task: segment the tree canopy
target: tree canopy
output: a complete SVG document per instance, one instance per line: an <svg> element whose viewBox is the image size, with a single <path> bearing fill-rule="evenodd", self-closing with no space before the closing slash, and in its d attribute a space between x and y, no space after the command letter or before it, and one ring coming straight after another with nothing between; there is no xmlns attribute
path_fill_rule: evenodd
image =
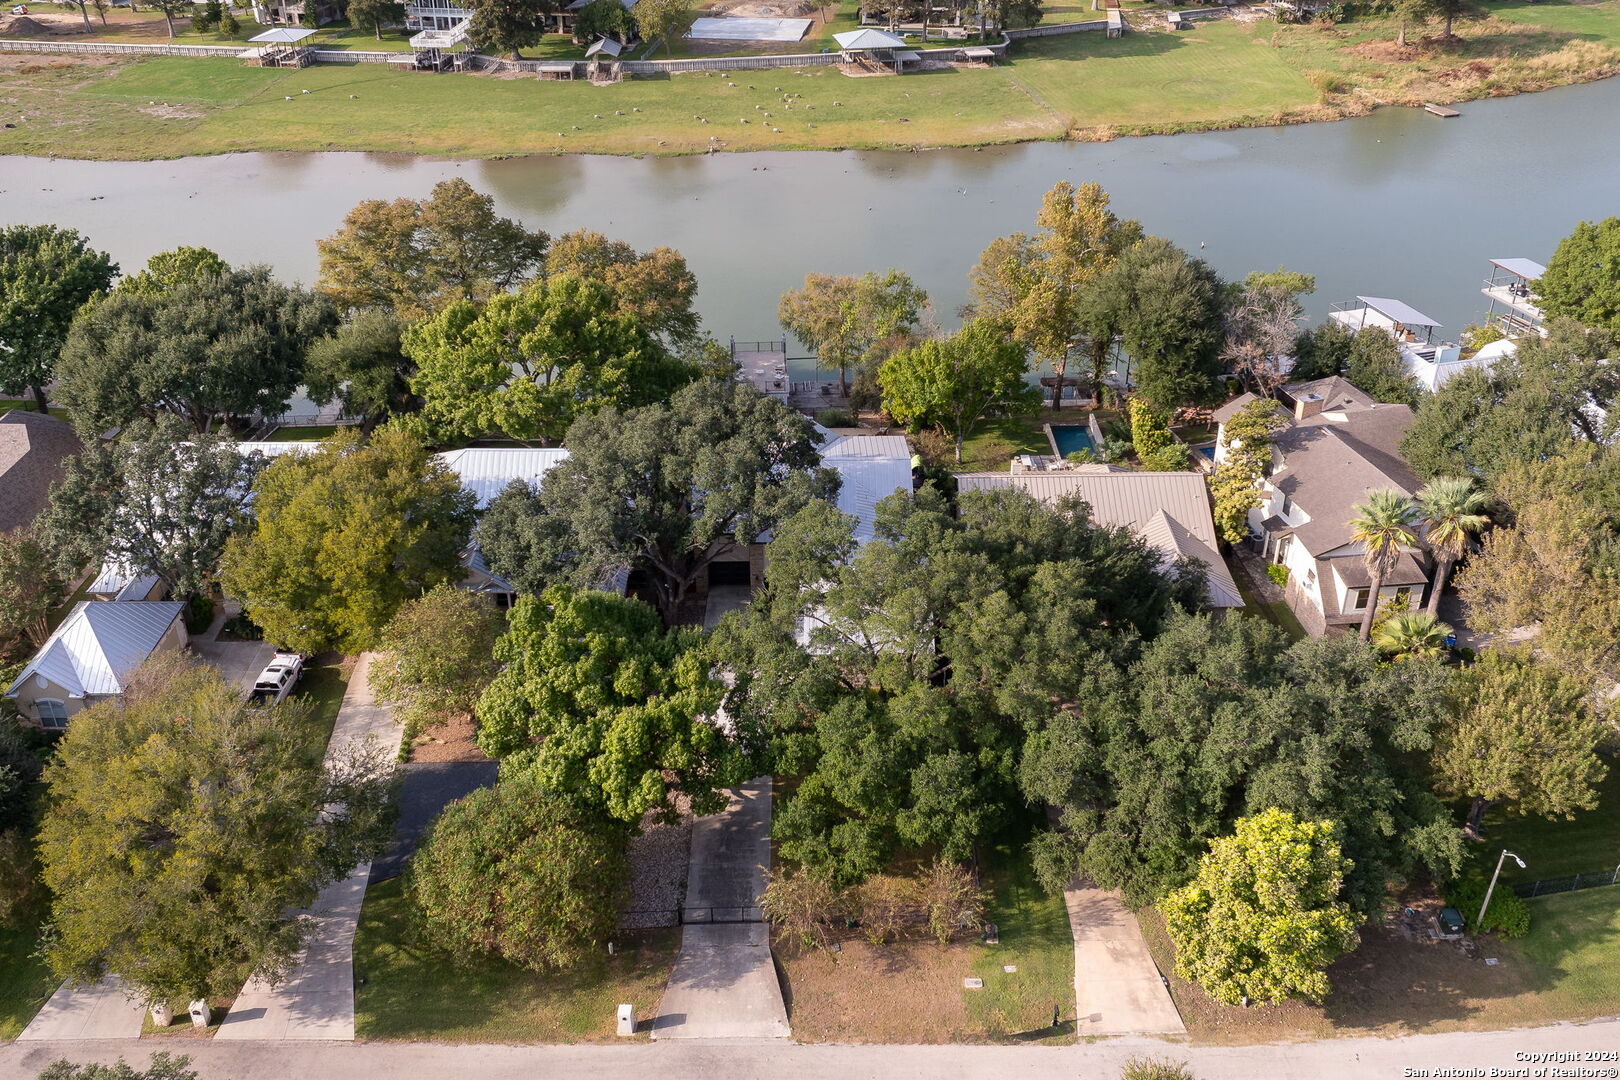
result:
<svg viewBox="0 0 1620 1080"><path fill-rule="evenodd" d="M1115 329L1131 359L1131 377L1139 394L1165 412L1182 405L1208 402L1215 396L1223 329L1223 285L1205 262L1191 257L1167 240L1150 236L1123 251L1116 262L1097 278L1085 300L1090 322Z"/></svg>
<svg viewBox="0 0 1620 1080"><path fill-rule="evenodd" d="M1223 425L1224 453L1209 483L1213 506L1214 522L1224 541L1234 545L1243 542L1249 536L1248 519L1249 511L1262 505L1263 497L1258 485L1270 464L1273 436L1281 422L1278 403L1270 398L1262 397L1250 402Z"/></svg>
<svg viewBox="0 0 1620 1080"><path fill-rule="evenodd" d="M119 270L107 254L94 250L78 231L47 225L14 225L0 228L0 394L16 397L31 392L41 413L48 407L44 388L56 374L58 357L74 317L82 305L107 291Z"/></svg>
<svg viewBox="0 0 1620 1080"><path fill-rule="evenodd" d="M231 267L217 254L209 248L182 246L152 255L141 272L126 277L119 281L117 287L119 291L156 295L182 288L206 287L208 280L227 274Z"/></svg>
<svg viewBox="0 0 1620 1080"><path fill-rule="evenodd" d="M460 178L438 182L427 199L363 200L349 212L337 233L316 243L321 262L317 287L345 311L375 308L392 312L409 321L438 310L454 300L479 301L537 276L550 241L547 234L495 213L494 200ZM488 0L472 16L474 40L508 8L538 23L551 8L531 0ZM490 47L497 51L518 46L499 44Z"/></svg>
<svg viewBox="0 0 1620 1080"><path fill-rule="evenodd" d="M252 487L256 527L231 537L225 548L221 578L225 591L241 600L246 613L276 644L311 653L334 647L350 653L372 647L401 604L438 584L460 580L461 558L473 522L473 495L462 488L457 477L404 432L384 428L364 444L352 429L341 429L309 454L284 454L261 473Z"/></svg>
<svg viewBox="0 0 1620 1080"><path fill-rule="evenodd" d="M39 833L43 875L54 896L46 958L57 975L87 982L114 973L148 1003L236 994L249 972L275 979L288 970L299 948L300 928L293 910L311 903L321 888L380 851L392 832L387 764L376 752L358 752L323 769L318 725L300 701L256 710L213 667L167 653L143 665L121 699L103 700L76 715L46 772L50 803Z"/></svg>
<svg viewBox="0 0 1620 1080"><path fill-rule="evenodd" d="M1477 832L1489 807L1500 803L1510 814L1573 818L1575 810L1590 810L1598 805L1597 786L1608 770L1595 751L1610 730L1589 705L1587 685L1527 653L1492 649L1453 676L1448 703L1449 723L1443 728L1434 758L1438 782L1449 794L1472 798L1467 827Z"/></svg>
<svg viewBox="0 0 1620 1080"><path fill-rule="evenodd" d="M1046 718L1080 684L1087 669L1133 647L1137 634L1152 634L1175 606L1201 602L1204 579L1189 569L1184 578L1162 571L1159 554L1126 532L1096 527L1077 499L1050 508L1019 492L964 494L956 512L938 491L928 486L914 496L894 495L878 503L875 538L855 549L851 521L824 502L813 503L779 528L768 550L771 576L748 610L715 633L716 660L736 677L724 709L739 730L769 743L780 772L802 778L775 813L774 833L784 859L847 885L879 871L899 852L929 850L949 860L967 859L979 845L1021 830L1027 821L1015 771L1025 728Z"/></svg>
<svg viewBox="0 0 1620 1080"><path fill-rule="evenodd" d="M870 272L860 276L808 273L801 288L783 293L778 305L779 324L816 352L819 366L838 370L841 390L848 391L848 372L853 369L870 380L883 360L911 339L927 303L927 296L906 273L892 269L880 275Z"/></svg>
<svg viewBox="0 0 1620 1080"><path fill-rule="evenodd" d="M1379 402L1417 406L1425 393L1415 379L1407 372L1396 340L1381 329L1371 328L1356 333L1350 343L1344 371L1344 378Z"/></svg>
<svg viewBox="0 0 1620 1080"><path fill-rule="evenodd" d="M157 575L177 598L200 594L217 571L227 540L252 522L249 504L252 483L265 462L261 455L241 452L236 442L218 435L194 436L178 417L166 416L156 421L135 421L112 445L93 444L67 462L63 481L52 488L49 505L36 524L43 542L53 553L63 577L112 561L135 575Z"/></svg>
<svg viewBox="0 0 1620 1080"><path fill-rule="evenodd" d="M379 698L394 703L408 737L425 725L472 714L480 694L497 672L493 646L505 627L505 617L490 599L449 584L440 584L401 606L380 633L376 657L369 669L369 684Z"/></svg>
<svg viewBox="0 0 1620 1080"><path fill-rule="evenodd" d="M581 228L553 240L544 268L548 276L572 275L605 284L613 296L616 314L632 320L670 345L691 345L699 339L700 318L692 308L698 285L680 252L661 246L640 254L626 242L610 240L598 232ZM643 13L636 10L635 17L639 19Z"/></svg>
<svg viewBox="0 0 1620 1080"><path fill-rule="evenodd" d="M628 569L642 572L667 626L688 618L685 601L700 576L731 544L748 545L816 497L831 498L837 490L837 474L821 468L807 419L745 384L707 378L684 386L665 403L624 410L611 407L580 417L567 432L568 458L549 470L539 493L517 484L493 501L480 526L477 539L492 570L530 592L557 581L590 588Z"/></svg>
<svg viewBox="0 0 1620 1080"><path fill-rule="evenodd" d="M309 344L336 325L332 305L312 292L275 281L267 267L257 266L180 282L170 288L119 289L84 309L74 321L61 354L59 398L82 431L97 434L167 411L183 418L199 433L211 431L219 422L282 414L302 379L304 355Z"/></svg>
<svg viewBox="0 0 1620 1080"><path fill-rule="evenodd" d="M1101 382L1119 329L1108 317L1118 313L1114 308L1099 308L1089 300L1092 284L1144 235L1135 220L1120 219L1109 208L1109 196L1097 183L1087 183L1077 187L1063 180L1046 193L1036 217L1036 234L1017 233L991 241L970 272L972 309L976 315L1006 321L1017 339L1054 372L1054 405L1061 407L1063 386L1073 349L1085 348L1093 403L1100 403Z"/></svg>
<svg viewBox="0 0 1620 1080"><path fill-rule="evenodd" d="M645 8L640 0L631 11L642 38L648 41L663 41L667 53L672 55L674 42L684 37L690 30L696 16L696 7L693 0L645 0Z"/></svg>
<svg viewBox="0 0 1620 1080"><path fill-rule="evenodd" d="M1413 757L1430 749L1442 716L1445 670L1429 660L1383 665L1373 650L1351 638L1308 639L1289 645L1282 633L1261 619L1177 619L1128 667L1097 666L1084 688L1066 696L1074 706L1053 712L1029 737L1019 766L1025 795L1058 808L1058 828L1036 839L1037 868L1050 889L1083 872L1103 886L1121 889L1132 903L1149 903L1190 879L1204 845L1235 828L1236 819L1275 807L1305 818L1340 822L1344 852L1354 863L1345 880L1346 898L1357 911L1370 915L1382 903L1386 888L1423 868L1442 879L1452 876L1463 860L1462 838L1445 805L1429 792L1428 775Z"/></svg>
<svg viewBox="0 0 1620 1080"><path fill-rule="evenodd" d="M701 632L691 629L664 630L655 610L641 601L598 590L556 586L537 596L523 597L510 614L510 628L495 649L500 671L478 701L479 744L487 753L504 759L508 773L527 772L548 789L576 799L608 818L634 826L648 811L673 813L672 792L689 796L695 814L712 813L725 808L720 789L742 783L752 775L745 757L713 720L721 689L699 647Z"/></svg>
<svg viewBox="0 0 1620 1080"><path fill-rule="evenodd" d="M468 7L472 12L468 34L475 48L484 53L505 53L515 60L522 59L520 50L538 44L546 31L547 17L556 9L551 0L469 0Z"/></svg>
<svg viewBox="0 0 1620 1080"><path fill-rule="evenodd" d="M1252 390L1262 396L1270 396L1292 373L1283 371L1283 360L1293 354L1300 334L1300 320L1304 312L1299 298L1316 290L1314 275L1291 272L1280 267L1275 271L1250 273L1242 282L1228 288L1221 358L1244 379Z"/></svg>
<svg viewBox="0 0 1620 1080"><path fill-rule="evenodd" d="M363 429L369 431L390 417L410 414L420 409L422 400L412 392L410 381L417 371L414 363L404 355L402 340L405 326L397 315L379 308L356 312L332 333L313 342L307 355L305 373L306 394L317 406L340 402L344 415L360 420Z"/></svg>
<svg viewBox="0 0 1620 1080"><path fill-rule="evenodd" d="M1319 1003L1328 993L1327 965L1360 942L1352 909L1340 899L1343 881L1353 864L1343 856L1334 821L1300 821L1282 810L1272 809L1236 821L1233 835L1215 839L1200 861L1195 880L1163 901L1167 929L1176 946L1177 973L1196 982L1217 1001L1230 1005L1247 1003L1276 1004L1295 997Z"/></svg>
<svg viewBox="0 0 1620 1080"><path fill-rule="evenodd" d="M1598 222L1581 221L1570 235L1561 241L1542 276L1534 283L1535 299L1547 316L1570 318L1588 326L1620 336L1620 217L1610 217Z"/></svg>
<svg viewBox="0 0 1620 1080"><path fill-rule="evenodd" d="M627 830L584 810L527 778L509 778L452 803L432 825L406 872L405 889L424 943L460 961L471 955L497 957L517 966L537 971L566 970L594 954L612 935L630 881L625 851Z"/></svg>
<svg viewBox="0 0 1620 1080"><path fill-rule="evenodd" d="M0 533L0 661L10 658L20 659L33 649L43 644L49 633L49 616L59 597L62 582L50 553L31 530L18 529Z"/></svg>
<svg viewBox="0 0 1620 1080"><path fill-rule="evenodd" d="M671 357L636 316L621 314L613 289L598 281L564 274L531 283L517 292L497 295L480 305L464 300L453 301L439 314L410 328L404 336L404 351L418 367L409 384L424 404L414 423L436 440L479 436L495 430L519 439L559 440L576 418L610 406L629 407L665 400L691 376L687 365Z"/></svg>
<svg viewBox="0 0 1620 1080"><path fill-rule="evenodd" d="M975 319L949 338L921 342L897 353L884 362L878 373L885 411L899 421L918 427L931 424L954 439L957 463L961 463L963 442L992 414L1012 415L1037 411L1041 402L1039 390L1023 381L1028 368L1024 347L1009 338L999 324Z"/></svg>

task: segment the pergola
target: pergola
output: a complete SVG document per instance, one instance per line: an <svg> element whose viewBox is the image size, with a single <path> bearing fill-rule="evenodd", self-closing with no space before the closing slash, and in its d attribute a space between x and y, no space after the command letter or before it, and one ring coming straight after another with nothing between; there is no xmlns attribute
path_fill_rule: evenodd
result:
<svg viewBox="0 0 1620 1080"><path fill-rule="evenodd" d="M257 55L257 64L262 67L303 67L312 62L311 49L305 42L318 31L312 29L292 27L278 27L264 32L249 39L249 43L260 46Z"/></svg>
<svg viewBox="0 0 1620 1080"><path fill-rule="evenodd" d="M862 67L873 65L892 66L896 73L903 72L905 63L918 61L920 57L916 52L906 49L906 44L900 37L875 28L862 28L857 30L836 34L834 38L845 61Z"/></svg>

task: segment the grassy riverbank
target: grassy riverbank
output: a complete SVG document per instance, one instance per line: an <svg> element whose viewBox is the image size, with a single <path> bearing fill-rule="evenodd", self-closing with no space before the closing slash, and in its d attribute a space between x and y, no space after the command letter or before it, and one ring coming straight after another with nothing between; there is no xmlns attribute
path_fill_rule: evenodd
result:
<svg viewBox="0 0 1620 1080"><path fill-rule="evenodd" d="M1546 88L1620 73L1620 1L1534 4L1505 0L1458 24L1458 40L1396 48L1394 22L1375 17L1335 26L1279 26L1267 21L1201 23L1186 32L1142 31L1115 40L1090 32L1017 45L1010 62L988 70L955 69L889 78L850 79L830 68L735 73L639 79L608 87L486 76L405 74L376 65L319 66L296 72L248 68L233 60L0 56L0 120L0 153L136 159L251 150L366 150L466 157L565 152L670 154L722 150L939 147L1275 124L1356 115L1380 104L1456 101Z"/></svg>

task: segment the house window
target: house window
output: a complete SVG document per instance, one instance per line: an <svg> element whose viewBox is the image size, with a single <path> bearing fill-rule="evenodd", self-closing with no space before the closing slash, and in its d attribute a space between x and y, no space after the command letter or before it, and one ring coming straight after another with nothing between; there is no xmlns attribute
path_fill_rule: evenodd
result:
<svg viewBox="0 0 1620 1080"><path fill-rule="evenodd" d="M56 699L40 698L35 701L35 710L42 727L46 730L66 730L68 718L64 703Z"/></svg>
<svg viewBox="0 0 1620 1080"><path fill-rule="evenodd" d="M1275 546L1273 562L1279 564L1285 563L1291 548L1293 536L1289 535L1280 537Z"/></svg>
<svg viewBox="0 0 1620 1080"><path fill-rule="evenodd" d="M1365 610L1369 602L1370 596L1370 589L1365 587L1353 589L1353 603L1352 610L1359 611Z"/></svg>
<svg viewBox="0 0 1620 1080"><path fill-rule="evenodd" d="M1280 515L1286 518L1291 514L1293 508L1293 504L1290 496L1285 493L1281 504Z"/></svg>
<svg viewBox="0 0 1620 1080"><path fill-rule="evenodd" d="M1411 590L1410 587L1404 586L1397 589L1395 595L1395 602L1397 605L1409 603Z"/></svg>

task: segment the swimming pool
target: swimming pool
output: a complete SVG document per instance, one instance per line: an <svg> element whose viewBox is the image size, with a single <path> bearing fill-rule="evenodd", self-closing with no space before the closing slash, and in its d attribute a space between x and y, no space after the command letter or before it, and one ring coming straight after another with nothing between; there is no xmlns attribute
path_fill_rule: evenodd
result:
<svg viewBox="0 0 1620 1080"><path fill-rule="evenodd" d="M1051 425L1049 428L1050 438L1055 454L1061 458L1065 458L1071 453L1084 450L1088 451L1093 449L1093 442L1086 425Z"/></svg>

